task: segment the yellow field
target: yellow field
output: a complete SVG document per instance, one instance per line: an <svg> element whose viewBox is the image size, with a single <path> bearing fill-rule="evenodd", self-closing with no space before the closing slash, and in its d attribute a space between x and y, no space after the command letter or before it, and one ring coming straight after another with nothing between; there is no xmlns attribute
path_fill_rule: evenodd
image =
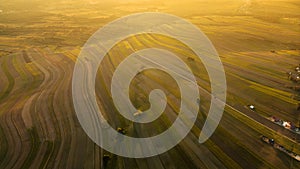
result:
<svg viewBox="0 0 300 169"><path fill-rule="evenodd" d="M300 168L299 162L260 140L262 135L272 138L279 144L300 155L300 135L271 122L266 117L274 116L299 126L300 113L297 109L300 103L300 93L292 88L298 85L288 79L287 72L292 71L300 64L300 2L296 0L168 0L164 1L134 0L54 0L50 1L36 0L0 0L0 151L0 168L94 168L117 169L164 169L227 168ZM128 136L139 137L147 137L156 135L168 129L177 117L180 106L180 90L174 79L165 72L150 69L140 72L133 80L130 87L130 99L135 107L146 111L150 105L148 99L150 91L157 88L164 91L168 99L166 110L157 120L147 124L135 123L125 118L117 111L111 98L110 85L112 76L117 66L129 55L138 50L154 47L167 50L174 53L189 66L197 80L201 100L197 120L187 137L168 152L154 157L138 159L121 157L107 152L93 142L86 134L80 125L74 110L72 95L72 81L73 69L81 48L95 31L117 18L137 12L164 12L184 18L200 28L209 38L217 50L224 65L227 83L227 101L223 116L217 130L207 142L199 144L197 140L206 119L212 96L206 93L211 90L208 74L203 64L189 47L172 38L151 33L128 37L113 47L105 57L98 70L95 89L99 107L107 121L115 128L122 127L126 129ZM251 111L246 107L250 104L255 105L256 111ZM82 98L87 98L83 91Z"/></svg>

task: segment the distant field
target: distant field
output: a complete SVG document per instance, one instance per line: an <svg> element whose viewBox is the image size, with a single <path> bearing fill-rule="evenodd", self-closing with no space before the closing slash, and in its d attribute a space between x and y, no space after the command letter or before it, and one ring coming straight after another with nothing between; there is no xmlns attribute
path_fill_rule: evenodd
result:
<svg viewBox="0 0 300 169"><path fill-rule="evenodd" d="M294 98L300 97L299 91L292 90L292 86L300 85L289 80L287 73L300 64L300 3L296 0L222 0L210 1L206 0L174 1L145 1L120 0L104 1L55 0L47 2L40 0L23 1L19 0L0 0L0 150L0 168L105 168L109 169L136 168L183 168L300 168L299 162L260 140L261 135L271 138L288 149L300 155L300 136L267 120L271 115L300 126L300 112L298 108L300 101ZM154 34L146 34L129 37L113 47L102 63L102 67L98 71L95 89L100 107L112 127L125 127L131 137L147 137L161 133L170 126L177 116L180 105L180 93L175 81L168 74L155 70L146 70L137 75L131 84L130 93L131 100L136 107L145 110L149 108L148 96L150 91L156 88L162 89L167 94L168 102L166 110L160 118L148 124L133 123L120 115L115 108L111 99L110 86L112 74L120 62L134 51L151 47L158 47L175 53L190 67L197 79L201 100L200 109L196 123L186 138L170 151L154 157L142 159L125 158L108 153L92 142L81 128L73 108L71 83L74 65L82 46L97 29L115 19L132 13L149 11L170 13L184 18L196 25L208 36L216 48L224 65L227 81L227 104L219 126L211 138L203 144L198 144L197 140L209 109L211 96L204 91L210 91L209 77L202 63L187 46L171 38ZM250 104L255 105L257 111L251 111L246 107ZM109 155L109 161L103 161L103 155Z"/></svg>

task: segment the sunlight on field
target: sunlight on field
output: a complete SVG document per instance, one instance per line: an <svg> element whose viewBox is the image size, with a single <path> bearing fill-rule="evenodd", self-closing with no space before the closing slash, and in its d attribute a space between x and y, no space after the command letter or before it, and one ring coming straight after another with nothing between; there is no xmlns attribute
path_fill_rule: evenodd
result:
<svg viewBox="0 0 300 169"><path fill-rule="evenodd" d="M288 150L300 154L300 134L267 120L273 116L300 127L300 85L291 78L300 62L300 0L294 0L125 0L0 0L0 168L103 168L107 169L146 168L183 168L300 168L300 162L260 140L262 135L273 139ZM158 88L164 91L168 99L165 113L155 121L148 124L133 123L118 113L112 101L110 90L111 78L116 67L130 54L141 49L155 47L173 52L189 66L196 78L200 91L199 110L197 120L187 137L171 150L158 156L144 159L124 158L104 151L89 138L81 127L75 114L72 97L72 78L74 65L82 47L93 33L103 26L118 18L138 12L160 12L172 14L183 18L195 25L204 32L218 51L225 70L228 89L226 107L221 121L216 131L208 141L200 145L197 140L210 107L212 96L206 93L211 91L210 80L207 71L200 60L188 46L172 38L151 33L128 37L114 46L106 55L98 71L95 88L99 106L108 122L116 128L125 127L128 136L143 137L151 136L161 133L173 123L180 109L180 91L175 81L165 72L154 70L141 71L131 83L130 98L134 105L142 111L149 108L148 96L151 90ZM80 96L84 100L88 98L84 90ZM250 110L248 105L254 105L256 109Z"/></svg>

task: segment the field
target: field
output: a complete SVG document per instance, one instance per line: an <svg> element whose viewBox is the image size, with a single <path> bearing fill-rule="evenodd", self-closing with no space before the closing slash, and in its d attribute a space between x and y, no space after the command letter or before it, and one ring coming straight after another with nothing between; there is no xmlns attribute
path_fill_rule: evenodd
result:
<svg viewBox="0 0 300 169"><path fill-rule="evenodd" d="M272 122L267 118L273 116L300 126L300 98L300 93L292 88L300 85L288 79L287 72L292 71L300 64L300 3L296 0L221 0L211 1L207 0L171 1L140 1L126 0L98 1L94 0L82 1L55 0L47 2L39 0L22 1L18 0L0 0L0 144L0 168L94 168L117 169L192 168L300 168L300 162L260 140L261 136L265 136L295 153L300 154L300 135ZM168 50L175 53L189 66L196 77L200 94L200 108L196 122L189 134L176 146L167 152L157 156L142 159L126 158L109 153L94 143L83 130L74 111L72 96L72 78L74 65L84 43L97 29L115 19L135 12L164 12L180 16L199 27L208 37L216 48L224 65L227 83L227 100L224 113L216 132L203 144L198 144L198 138L210 107L211 95L207 94L211 89L208 75L202 63L188 47L174 39L156 34L144 34L130 37L115 45L106 56L98 70L95 89L99 106L111 126L115 128L122 127L126 129L126 135L134 137L147 137L156 135L167 129L175 121L180 105L180 94L178 86L171 76L161 71L152 69L143 71L133 79L130 89L130 98L134 106L145 111L150 107L148 97L151 90L159 88L164 91L168 99L166 110L157 120L146 124L133 123L119 114L112 101L110 91L111 78L116 67L130 54L141 49L155 47ZM248 108L249 104L255 105L255 112Z"/></svg>

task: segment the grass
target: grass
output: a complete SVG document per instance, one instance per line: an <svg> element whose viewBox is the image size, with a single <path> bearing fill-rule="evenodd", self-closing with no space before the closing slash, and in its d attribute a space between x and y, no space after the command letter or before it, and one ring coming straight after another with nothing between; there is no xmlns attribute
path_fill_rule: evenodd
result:
<svg viewBox="0 0 300 169"><path fill-rule="evenodd" d="M6 154L8 150L8 146L7 146L8 144L6 139L5 136L4 132L1 126L0 127L0 165L5 158Z"/></svg>
<svg viewBox="0 0 300 169"><path fill-rule="evenodd" d="M8 61L8 57L4 57L6 58L2 60L4 60L1 64L1 66L8 80L8 85L6 89L5 89L3 93L0 94L0 101L1 101L7 97L8 97L8 96L12 90L14 86L15 82L14 78L13 77L9 71L7 63Z"/></svg>
<svg viewBox="0 0 300 169"><path fill-rule="evenodd" d="M25 71L22 69L21 64L23 64L18 61L20 60L16 58L21 56L19 56L18 54L18 56L14 56L12 60L12 63L15 69L21 77L22 81L25 82L29 79L26 79L29 77L27 76Z"/></svg>
<svg viewBox="0 0 300 169"><path fill-rule="evenodd" d="M34 64L35 63L30 62L32 63L26 63L26 65L25 66L28 71L34 76L38 76L40 73L40 72L36 67Z"/></svg>
<svg viewBox="0 0 300 169"><path fill-rule="evenodd" d="M27 168L31 168L31 165L37 154L41 143L39 139L39 136L37 132L36 128L32 127L34 128L28 129L28 133L30 134L31 142L31 148L29 153L26 159L23 164L22 168L26 169Z"/></svg>
<svg viewBox="0 0 300 169"><path fill-rule="evenodd" d="M223 150L210 140L209 140L204 143L206 147L216 155L227 168L231 168L238 169L242 167L236 163L238 162L236 162L225 153L224 152Z"/></svg>
<svg viewBox="0 0 300 169"><path fill-rule="evenodd" d="M292 96L291 93L283 92L285 91L276 90L276 89L261 85L257 84L255 85L251 85L250 88L251 88L264 93L267 95L280 99L286 102L291 104L296 105L298 104L298 101L294 100L291 96ZM283 94L288 94L288 96L287 96Z"/></svg>
<svg viewBox="0 0 300 169"><path fill-rule="evenodd" d="M44 166L44 168L48 168L47 167L49 160L53 155L54 147L55 149L54 142L52 141L47 141L43 142L44 145L45 143L47 148L45 154L44 153L44 157L41 163L41 166Z"/></svg>

